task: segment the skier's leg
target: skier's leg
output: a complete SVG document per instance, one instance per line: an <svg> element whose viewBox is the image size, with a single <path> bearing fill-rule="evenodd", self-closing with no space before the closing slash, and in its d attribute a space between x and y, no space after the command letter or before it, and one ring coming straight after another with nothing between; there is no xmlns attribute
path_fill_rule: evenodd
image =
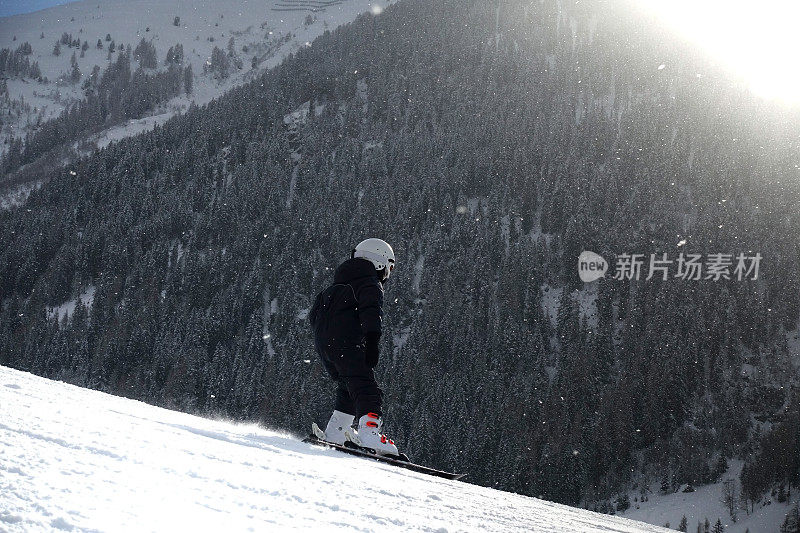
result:
<svg viewBox="0 0 800 533"><path fill-rule="evenodd" d="M353 416L356 411L354 402L349 392L345 382L340 376L337 381L337 385L335 406L335 410Z"/></svg>
<svg viewBox="0 0 800 533"><path fill-rule="evenodd" d="M331 362L330 355L323 352L317 352L323 365L330 377L335 381L339 381L339 373L335 365Z"/></svg>
<svg viewBox="0 0 800 533"><path fill-rule="evenodd" d="M324 439L338 444L344 444L345 440L344 431L348 428L352 426L355 418L354 414L355 410L354 403L347 389L346 385L340 375L336 367L324 352L319 354L324 367L330 376L337 384L336 396L334 410L328 422L324 431ZM317 436L323 438L321 434Z"/></svg>
<svg viewBox="0 0 800 533"><path fill-rule="evenodd" d="M336 368L341 380L354 404L354 414L359 418L368 413L374 413L380 416L381 412L383 394L377 383L373 370L366 365L364 350L355 349L345 349L333 355L332 362Z"/></svg>
<svg viewBox="0 0 800 533"><path fill-rule="evenodd" d="M393 441L380 433L383 423L381 416L382 398L383 394L375 379L374 371L366 364L364 350L346 350L332 359L355 404L355 411L359 419L358 432L351 431L347 434L354 438L356 443L363 447L372 449L380 454L399 455L397 448Z"/></svg>

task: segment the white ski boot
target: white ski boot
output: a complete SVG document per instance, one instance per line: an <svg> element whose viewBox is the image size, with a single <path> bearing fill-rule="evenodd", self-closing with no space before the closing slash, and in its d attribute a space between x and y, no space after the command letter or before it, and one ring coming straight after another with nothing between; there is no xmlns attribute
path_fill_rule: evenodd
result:
<svg viewBox="0 0 800 533"><path fill-rule="evenodd" d="M312 430L318 439L341 445L345 444L345 430L351 427L354 421L355 416L353 415L334 410L327 424L324 433L314 422L312 425Z"/></svg>
<svg viewBox="0 0 800 533"><path fill-rule="evenodd" d="M381 418L375 413L369 413L359 418L358 431L350 427L345 429L345 439L360 447L373 450L377 455L388 455L398 457L402 457L399 453L395 443L384 435L380 433L383 422Z"/></svg>

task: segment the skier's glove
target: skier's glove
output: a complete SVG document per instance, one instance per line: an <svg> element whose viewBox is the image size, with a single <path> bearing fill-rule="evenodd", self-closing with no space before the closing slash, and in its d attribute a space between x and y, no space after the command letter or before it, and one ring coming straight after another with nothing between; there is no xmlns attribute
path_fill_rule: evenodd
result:
<svg viewBox="0 0 800 533"><path fill-rule="evenodd" d="M379 347L380 333L375 332L366 333L366 363L369 368L373 368L377 365L379 357Z"/></svg>

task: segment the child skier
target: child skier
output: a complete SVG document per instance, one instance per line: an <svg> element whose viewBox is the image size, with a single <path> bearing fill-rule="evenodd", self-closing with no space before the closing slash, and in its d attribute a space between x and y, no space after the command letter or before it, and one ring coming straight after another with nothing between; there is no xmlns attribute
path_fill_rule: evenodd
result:
<svg viewBox="0 0 800 533"><path fill-rule="evenodd" d="M315 347L328 373L338 384L334 411L324 431L324 440L339 444L349 441L364 448L372 448L377 454L398 456L398 451L393 441L380 433L383 423L381 416L382 392L375 379L373 370L378 361L382 322L383 286L394 268L395 257L391 246L383 240L372 238L360 242L351 253L351 258L340 265L335 271L333 284L319 294L309 315L315 338ZM354 430L351 425L358 416L358 430Z"/></svg>

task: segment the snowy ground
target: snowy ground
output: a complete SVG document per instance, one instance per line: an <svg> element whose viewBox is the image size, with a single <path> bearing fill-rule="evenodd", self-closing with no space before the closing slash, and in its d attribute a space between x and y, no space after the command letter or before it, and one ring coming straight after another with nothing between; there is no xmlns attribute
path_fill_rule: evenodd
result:
<svg viewBox="0 0 800 533"><path fill-rule="evenodd" d="M28 183L15 186L6 192L0 195L0 211L21 205L25 202L31 192L41 184L34 182L36 183Z"/></svg>
<svg viewBox="0 0 800 533"><path fill-rule="evenodd" d="M73 313L77 305L79 299L87 309L90 309L94 298L95 290L95 286L90 286L83 290L79 297L71 299L60 305L53 308L48 308L48 317L50 318L57 317L59 322L65 318L69 318Z"/></svg>
<svg viewBox="0 0 800 533"><path fill-rule="evenodd" d="M439 479L304 444L292 436L250 425L236 425L166 410L0 367L0 530L13 532L51 530L80 531L278 531L293 530L352 531L404 530L423 531L593 531L604 532L667 531L636 521L603 515L460 482Z"/></svg>

